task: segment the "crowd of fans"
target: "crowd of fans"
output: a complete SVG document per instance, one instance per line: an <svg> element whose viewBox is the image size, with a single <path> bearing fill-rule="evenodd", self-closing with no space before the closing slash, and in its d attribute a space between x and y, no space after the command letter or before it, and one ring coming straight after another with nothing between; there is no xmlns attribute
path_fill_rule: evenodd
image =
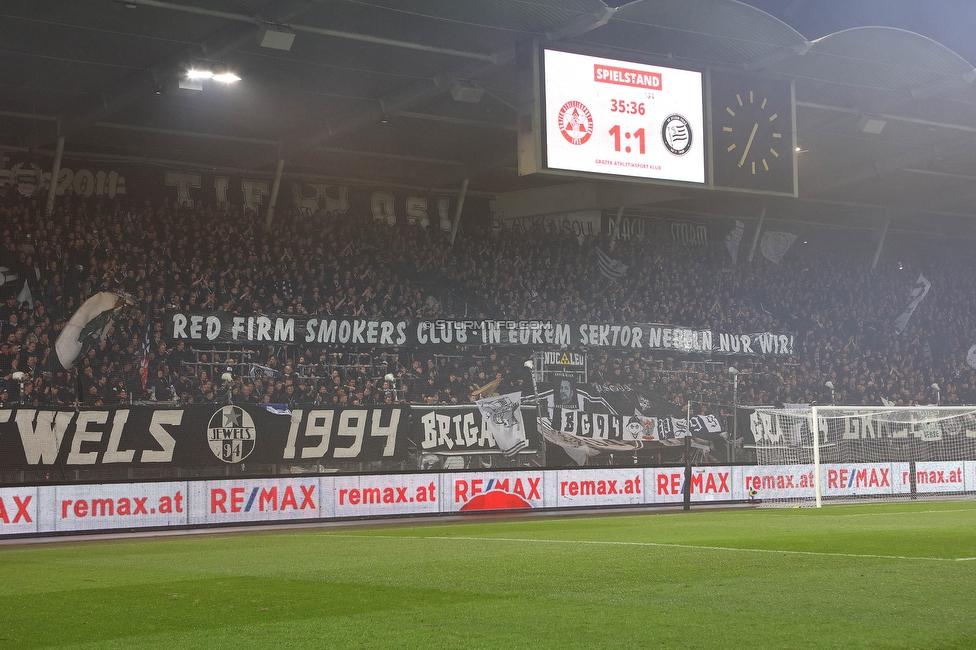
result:
<svg viewBox="0 0 976 650"><path fill-rule="evenodd" d="M970 256L947 253L881 264L872 271L864 256L838 250L809 254L798 245L777 265L762 258L734 265L720 241L708 247L692 247L653 237L614 241L604 236L583 241L542 231L492 234L481 224L466 222L454 246L438 229L380 226L364 215L327 216L280 209L270 230L256 214L233 205L142 201L123 206L103 199L61 196L49 218L39 198L22 196L15 185L3 189L0 199L0 265L8 268L0 312L0 405L106 405L147 400L189 403L251 402L353 405L407 402L465 403L488 392L533 391L524 349L471 346L432 351L405 348L360 350L331 346L191 347L164 341L161 319L168 310L212 310L244 314L277 313L394 319L479 318L670 324L735 333L771 331L796 333L797 351L791 357L751 356L716 357L643 350L589 349L590 384L632 385L656 393L677 404L713 405L794 403L883 404L976 404L976 372L966 363L966 352L976 338L976 266ZM130 294L132 301L102 344L86 352L71 371L56 370L51 350L65 322L87 297L106 289ZM920 270L933 285L902 334L895 333L891 322L902 311ZM629 266L625 276L610 282L597 271L598 245ZM26 277L34 306L17 299ZM739 369L737 382L726 370L729 365Z"/></svg>

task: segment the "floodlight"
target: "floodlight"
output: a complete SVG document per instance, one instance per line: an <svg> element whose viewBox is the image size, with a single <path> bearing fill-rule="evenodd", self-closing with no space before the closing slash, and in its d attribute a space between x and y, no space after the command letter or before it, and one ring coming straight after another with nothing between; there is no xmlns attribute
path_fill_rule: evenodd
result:
<svg viewBox="0 0 976 650"><path fill-rule="evenodd" d="M858 120L858 128L864 133L876 135L880 134L886 125L886 120L874 116L864 115Z"/></svg>
<svg viewBox="0 0 976 650"><path fill-rule="evenodd" d="M286 51L290 51L295 38L294 33L281 28L264 27L259 33L258 40L261 47Z"/></svg>
<svg viewBox="0 0 976 650"><path fill-rule="evenodd" d="M192 80L209 79L215 76L213 72L208 70L191 69L186 72L187 78Z"/></svg>
<svg viewBox="0 0 976 650"><path fill-rule="evenodd" d="M211 78L215 81L223 83L234 83L241 80L241 78L235 74L228 71L217 74L213 74Z"/></svg>
<svg viewBox="0 0 976 650"><path fill-rule="evenodd" d="M479 103L485 92L486 91L474 82L457 79L453 84L451 90L451 95L456 101L468 103Z"/></svg>

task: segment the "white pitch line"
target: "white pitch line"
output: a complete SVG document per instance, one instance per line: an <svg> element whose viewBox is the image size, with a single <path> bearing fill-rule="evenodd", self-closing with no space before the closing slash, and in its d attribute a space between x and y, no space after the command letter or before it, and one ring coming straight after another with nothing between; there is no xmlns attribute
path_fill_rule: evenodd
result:
<svg viewBox="0 0 976 650"><path fill-rule="evenodd" d="M446 540L492 542L509 542L534 543L627 546L673 548L695 550L709 550L776 554L875 559L912 560L944 562L957 562L976 561L976 557L956 558L923 557L892 555L862 554L747 548L679 544L671 543L578 540L485 537L457 536L414 536L392 535L361 535L334 533L326 533L324 536L350 538L407 539L422 540Z"/></svg>

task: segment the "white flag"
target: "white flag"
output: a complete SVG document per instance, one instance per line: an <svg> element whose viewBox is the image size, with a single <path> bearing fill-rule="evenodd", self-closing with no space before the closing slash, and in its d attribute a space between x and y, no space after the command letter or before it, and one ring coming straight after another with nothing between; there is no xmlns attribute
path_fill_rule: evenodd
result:
<svg viewBox="0 0 976 650"><path fill-rule="evenodd" d="M901 334L904 330L918 305L924 298L927 294L932 284L920 274L909 296L908 302L904 311L894 322L894 328L897 334Z"/></svg>
<svg viewBox="0 0 976 650"><path fill-rule="evenodd" d="M737 263L737 253L744 231L744 222L740 220L735 220L735 227L725 238L725 245L733 261L733 265Z"/></svg>
<svg viewBox="0 0 976 650"><path fill-rule="evenodd" d="M115 319L127 300L112 292L104 291L93 296L83 303L77 312L73 315L56 341L54 346L58 360L64 369L70 369L81 354L94 347L104 340Z"/></svg>
<svg viewBox="0 0 976 650"><path fill-rule="evenodd" d="M529 445L525 433L525 427L521 412L521 392L516 392L503 395L486 398L476 401L488 430L492 435L498 447L507 458L513 456Z"/></svg>
<svg viewBox="0 0 976 650"><path fill-rule="evenodd" d="M611 280L615 280L624 274L628 267L621 262L610 257L598 247L597 251L599 258L599 268L602 275Z"/></svg>
<svg viewBox="0 0 976 650"><path fill-rule="evenodd" d="M778 264L796 239L796 235L787 232L777 231L766 231L763 236L760 247L762 255L771 261Z"/></svg>
<svg viewBox="0 0 976 650"><path fill-rule="evenodd" d="M18 296L17 300L17 304L21 305L26 302L32 310L34 307L34 301L27 280L25 280L23 289Z"/></svg>

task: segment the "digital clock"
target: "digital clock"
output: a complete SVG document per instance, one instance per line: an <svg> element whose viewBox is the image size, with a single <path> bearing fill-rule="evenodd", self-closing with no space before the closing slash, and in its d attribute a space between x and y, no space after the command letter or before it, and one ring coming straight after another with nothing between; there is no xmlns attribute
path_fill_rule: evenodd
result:
<svg viewBox="0 0 976 650"><path fill-rule="evenodd" d="M543 50L542 112L544 123L544 154L547 169L700 183L705 183L705 162L702 73L550 50Z"/></svg>

